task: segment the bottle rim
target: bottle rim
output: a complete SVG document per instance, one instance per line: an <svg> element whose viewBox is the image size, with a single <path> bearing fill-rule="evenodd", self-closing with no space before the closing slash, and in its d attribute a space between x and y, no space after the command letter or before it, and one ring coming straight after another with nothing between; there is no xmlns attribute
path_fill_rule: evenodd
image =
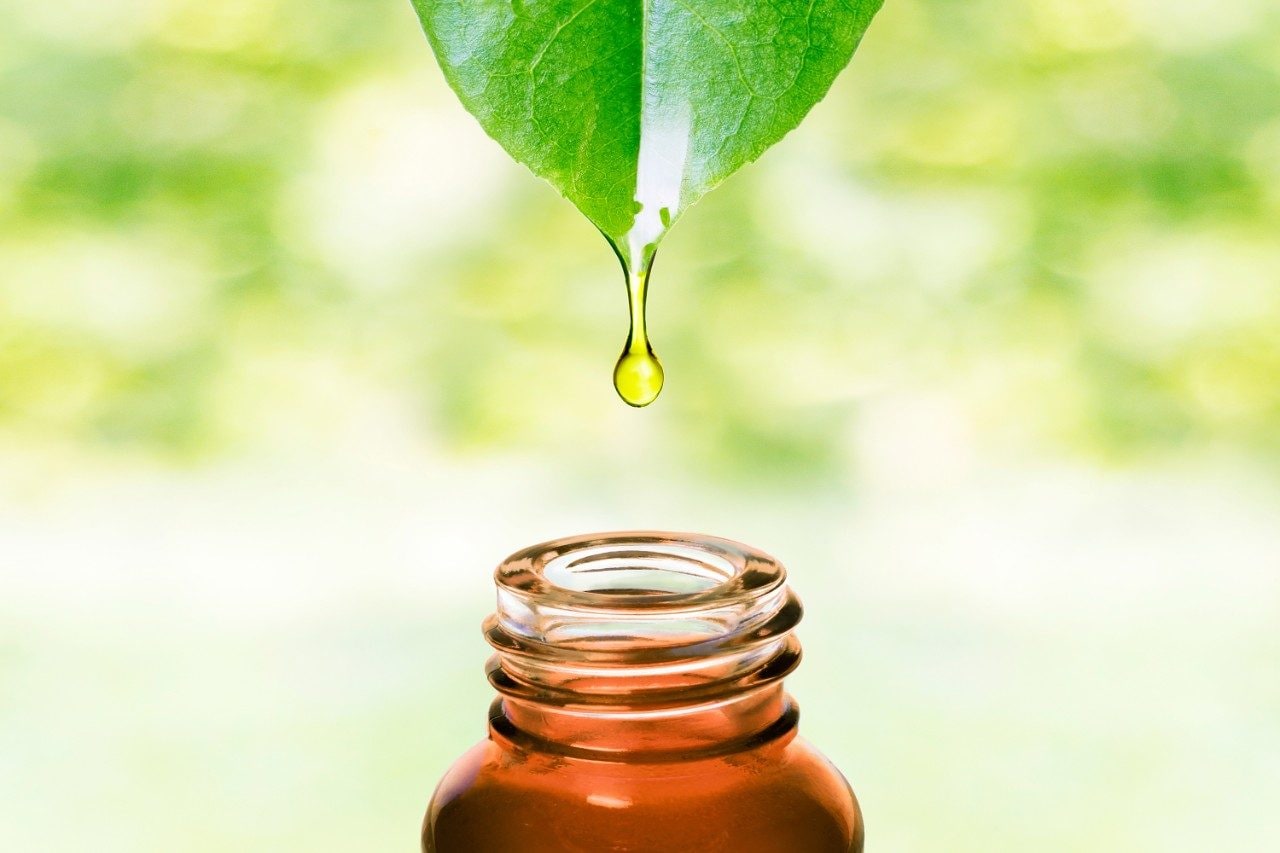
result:
<svg viewBox="0 0 1280 853"><path fill-rule="evenodd" d="M509 556L496 568L494 576L498 588L520 599L605 611L695 609L708 604L725 605L746 602L769 594L786 583L786 570L779 561L764 552L733 540L704 534L650 531L626 531L565 537L525 548Z"/></svg>
<svg viewBox="0 0 1280 853"><path fill-rule="evenodd" d="M786 676L800 661L800 645L791 632L802 616L803 606L787 585L785 567L767 554L734 541L708 535L643 531L569 536L523 549L500 564L494 576L498 586L497 609L484 623L485 638L496 651L489 668L489 680L503 695L558 705L669 706L765 688Z"/></svg>

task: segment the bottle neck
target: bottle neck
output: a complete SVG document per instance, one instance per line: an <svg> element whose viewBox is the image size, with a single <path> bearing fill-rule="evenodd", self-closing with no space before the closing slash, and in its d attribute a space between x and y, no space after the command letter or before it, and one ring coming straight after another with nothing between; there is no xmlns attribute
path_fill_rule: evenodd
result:
<svg viewBox="0 0 1280 853"><path fill-rule="evenodd" d="M496 651L488 666L489 679L500 695L490 716L494 735L516 744L596 757L689 756L732 751L790 734L795 728L797 712L780 681L800 662L800 645L791 632L801 616L801 604L786 585L785 569L769 556L726 540L706 536L642 533L570 538L540 545L513 555L497 569L498 607L485 624L485 636Z"/></svg>

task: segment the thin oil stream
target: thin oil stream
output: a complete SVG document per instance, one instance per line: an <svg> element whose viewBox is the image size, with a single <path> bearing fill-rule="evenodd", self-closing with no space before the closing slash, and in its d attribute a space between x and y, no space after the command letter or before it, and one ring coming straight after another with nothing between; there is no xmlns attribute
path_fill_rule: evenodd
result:
<svg viewBox="0 0 1280 853"><path fill-rule="evenodd" d="M634 407L644 407L653 402L661 391L664 381L664 371L653 350L647 334L646 313L647 286L652 267L651 261L643 268L633 271L623 264L628 292L630 329L626 343L615 367L613 375L614 387L623 401Z"/></svg>
<svg viewBox="0 0 1280 853"><path fill-rule="evenodd" d="M656 399L663 387L664 373L648 338L645 315L647 290L658 244L678 216L685 183L692 128L692 109L688 102L659 96L645 98L640 117L639 151L636 165L635 212L631 227L621 240L610 242L622 263L629 295L630 330L626 344L614 370L614 386L622 400L633 407L647 406Z"/></svg>

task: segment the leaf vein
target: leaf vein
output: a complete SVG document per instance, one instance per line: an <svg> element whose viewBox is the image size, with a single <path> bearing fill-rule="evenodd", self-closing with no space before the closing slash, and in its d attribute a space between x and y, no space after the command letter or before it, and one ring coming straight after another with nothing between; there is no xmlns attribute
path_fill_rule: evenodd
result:
<svg viewBox="0 0 1280 853"><path fill-rule="evenodd" d="M549 49L560 35L585 12L596 4L600 0L590 0L557 26L548 39L536 54L528 70L531 75L541 63Z"/></svg>
<svg viewBox="0 0 1280 853"><path fill-rule="evenodd" d="M695 9L683 0L672 0L686 10L725 45L735 65L738 77L751 96L760 95L746 78L744 68L735 46L731 40L718 28L709 21Z"/></svg>

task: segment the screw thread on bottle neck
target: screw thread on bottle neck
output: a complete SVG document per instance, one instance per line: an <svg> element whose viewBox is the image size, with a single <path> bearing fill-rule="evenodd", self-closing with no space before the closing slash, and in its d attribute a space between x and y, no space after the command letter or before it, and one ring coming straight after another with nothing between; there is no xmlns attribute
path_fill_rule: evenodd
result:
<svg viewBox="0 0 1280 853"><path fill-rule="evenodd" d="M591 744L590 748L623 751L706 747L760 734L793 711L779 683L800 661L800 646L791 632L801 617L801 603L786 585L786 570L772 557L728 540L699 535L644 532L572 537L528 548L503 561L496 573L498 609L485 623L485 637L496 650L488 669L490 681L502 696L502 716L515 727L549 740Z"/></svg>

